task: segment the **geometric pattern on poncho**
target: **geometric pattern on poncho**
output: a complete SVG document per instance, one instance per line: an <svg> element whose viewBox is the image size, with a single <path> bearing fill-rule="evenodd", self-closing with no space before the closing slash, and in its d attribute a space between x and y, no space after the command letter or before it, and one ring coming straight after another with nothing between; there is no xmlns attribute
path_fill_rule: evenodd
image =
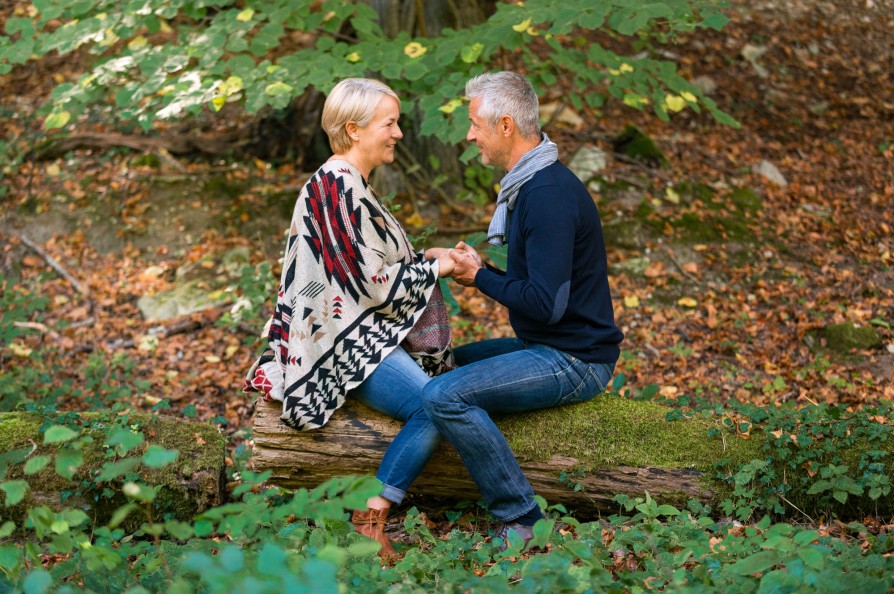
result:
<svg viewBox="0 0 894 594"><path fill-rule="evenodd" d="M362 383L388 354L401 344L425 312L438 283L436 263L415 252L398 222L380 202L357 169L344 160L333 160L324 164L303 186L295 206L285 250L282 275L268 335L269 349L256 361L246 376L245 389L264 392L267 398L283 402L282 422L299 430L315 429L326 423L334 411L342 405L348 392ZM453 358L448 345L439 353L408 351L430 376L442 372Z"/></svg>
<svg viewBox="0 0 894 594"><path fill-rule="evenodd" d="M408 277L399 281L399 285L407 292L407 298L395 299L385 312L371 310L361 317L340 335L331 349L319 357L313 369L284 391L283 412L281 418L284 423L297 429L307 429L321 426L327 422L331 414L344 403L345 393L338 388L348 383L361 383L381 362L383 352L389 352L399 345L403 337L412 329L415 319L412 314L417 303L426 299L424 288L426 284ZM396 324L395 319L407 319L404 324Z"/></svg>

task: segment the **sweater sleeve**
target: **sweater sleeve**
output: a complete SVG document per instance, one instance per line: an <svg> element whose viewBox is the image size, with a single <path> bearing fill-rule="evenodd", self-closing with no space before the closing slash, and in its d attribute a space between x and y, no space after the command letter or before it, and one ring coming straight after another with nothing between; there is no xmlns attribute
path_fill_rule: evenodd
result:
<svg viewBox="0 0 894 594"><path fill-rule="evenodd" d="M549 325L557 323L566 312L570 293L575 229L577 222L576 212L566 204L562 204L554 199L555 186L545 186L529 192L523 204L519 204L514 216L518 218L519 233L512 236L513 241L522 241L522 246L510 246L510 258L517 254L522 254L524 270L515 275L502 276L488 269L479 270L475 278L476 286L484 293L514 311L530 319Z"/></svg>

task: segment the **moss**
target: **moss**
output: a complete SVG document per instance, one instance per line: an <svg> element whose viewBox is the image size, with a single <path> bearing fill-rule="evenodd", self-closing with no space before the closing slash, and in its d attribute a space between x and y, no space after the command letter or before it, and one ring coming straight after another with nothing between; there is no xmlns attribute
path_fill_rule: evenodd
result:
<svg viewBox="0 0 894 594"><path fill-rule="evenodd" d="M210 178L206 181L202 189L202 193L212 198L217 199L224 197L231 199L238 197L246 191L250 184L245 180L238 180L226 175L218 175Z"/></svg>
<svg viewBox="0 0 894 594"><path fill-rule="evenodd" d="M657 168L667 166L669 161L658 148L652 139L636 127L631 125L627 125L622 133L612 139L613 148L616 152L638 160L651 167Z"/></svg>
<svg viewBox="0 0 894 594"><path fill-rule="evenodd" d="M71 482L55 473L53 461L37 474L25 477L21 463L10 464L6 479L26 479L32 487L22 503L11 508L0 507L0 519L21 517L29 505L44 504L54 508L74 506L89 510L101 519L107 519L124 500L120 492L120 483L96 484L92 477L109 458L104 444L108 429L122 422L143 432L145 440L142 447L154 444L179 451L179 457L174 463L158 470L137 466L135 471L147 484L160 487L152 511L155 518L172 517L187 520L208 507L221 503L225 445L224 437L211 425L146 414L130 414L126 418L110 416L104 413L41 415L29 413L0 413L0 451L7 452L21 450L30 455L55 455L59 449L56 445L44 446L41 430L55 424L79 425L85 430L80 440L84 461Z"/></svg>
<svg viewBox="0 0 894 594"><path fill-rule="evenodd" d="M670 468L682 468L707 471L717 458L717 453L727 447L727 458L747 460L756 455L757 450L749 440L726 440L726 446L721 438L708 438L707 433L710 428L720 428L719 422L699 417L682 421L666 421L669 408L653 403L603 395L580 405L561 407L501 418L499 423L516 455L534 461L546 461L556 452L578 459L582 465L593 468L619 466Z"/></svg>
<svg viewBox="0 0 894 594"><path fill-rule="evenodd" d="M732 190L728 196L729 202L736 206L740 211L748 214L755 215L760 212L762 205L762 201L758 193L751 188L745 187L737 187Z"/></svg>
<svg viewBox="0 0 894 594"><path fill-rule="evenodd" d="M851 323L844 323L826 326L819 334L826 339L828 348L839 353L848 353L853 349L862 350L876 348L882 345L882 339L878 332L870 326L862 326Z"/></svg>
<svg viewBox="0 0 894 594"><path fill-rule="evenodd" d="M674 191L679 195L682 202L687 203L691 203L696 200L700 200L704 203L709 203L715 195L716 191L706 184L691 182L683 182L673 186Z"/></svg>

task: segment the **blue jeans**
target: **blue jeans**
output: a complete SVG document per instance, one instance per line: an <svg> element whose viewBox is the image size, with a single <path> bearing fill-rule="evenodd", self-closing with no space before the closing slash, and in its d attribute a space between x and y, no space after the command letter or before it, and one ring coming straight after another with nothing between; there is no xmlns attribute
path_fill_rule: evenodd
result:
<svg viewBox="0 0 894 594"><path fill-rule="evenodd" d="M422 404L423 388L431 379L407 353L402 347L398 347L384 359L369 377L348 394L370 407L405 423L386 451L376 476L384 485L381 495L397 505L402 501L409 487L422 471L440 441L440 435L425 413Z"/></svg>
<svg viewBox="0 0 894 594"><path fill-rule="evenodd" d="M525 342L512 338L488 340L459 347L454 353L459 368L431 380L424 386L423 403L428 416L441 433L457 450L492 514L501 522L510 522L533 510L536 505L533 491L504 437L491 419L490 414L514 413L558 406L588 400L604 391L614 371L614 364L588 363L546 345Z"/></svg>

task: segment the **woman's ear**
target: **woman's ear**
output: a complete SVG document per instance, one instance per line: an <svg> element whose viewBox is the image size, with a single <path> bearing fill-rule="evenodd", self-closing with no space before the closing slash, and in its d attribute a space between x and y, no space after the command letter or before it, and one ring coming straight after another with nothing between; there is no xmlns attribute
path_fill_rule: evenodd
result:
<svg viewBox="0 0 894 594"><path fill-rule="evenodd" d="M346 131L349 137L353 141L357 141L359 138L358 130L359 132L359 127L356 122L350 121L345 124Z"/></svg>

